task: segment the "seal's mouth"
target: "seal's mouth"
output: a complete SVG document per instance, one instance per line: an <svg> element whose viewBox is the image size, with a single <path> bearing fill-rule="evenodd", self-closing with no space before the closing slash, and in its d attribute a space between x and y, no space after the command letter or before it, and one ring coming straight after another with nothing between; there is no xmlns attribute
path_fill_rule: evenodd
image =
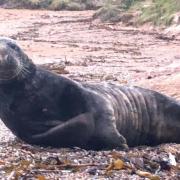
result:
<svg viewBox="0 0 180 180"><path fill-rule="evenodd" d="M21 61L17 58L10 57L8 60L8 58L4 59L6 58L1 58L0 65L0 80L3 81L7 81L12 79L16 77L21 73L22 69L22 65ZM7 55L6 57L8 57Z"/></svg>
<svg viewBox="0 0 180 180"><path fill-rule="evenodd" d="M19 75L22 71L22 64L21 66L17 66L17 68L13 69L9 69L5 71L6 70L0 69L0 80L2 81L6 81L11 80L17 77L18 75L19 77Z"/></svg>

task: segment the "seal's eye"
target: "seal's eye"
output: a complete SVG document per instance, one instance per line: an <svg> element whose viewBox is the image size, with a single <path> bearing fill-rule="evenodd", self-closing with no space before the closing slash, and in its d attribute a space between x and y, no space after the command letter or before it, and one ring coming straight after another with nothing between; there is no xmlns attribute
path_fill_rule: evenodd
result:
<svg viewBox="0 0 180 180"><path fill-rule="evenodd" d="M20 51L20 48L15 44L11 42L7 44L12 48L12 49L16 51Z"/></svg>

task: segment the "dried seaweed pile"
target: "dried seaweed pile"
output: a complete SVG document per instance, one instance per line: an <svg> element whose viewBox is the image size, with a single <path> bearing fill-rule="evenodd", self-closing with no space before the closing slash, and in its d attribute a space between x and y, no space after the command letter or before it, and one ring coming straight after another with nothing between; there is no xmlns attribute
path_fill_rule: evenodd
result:
<svg viewBox="0 0 180 180"><path fill-rule="evenodd" d="M17 140L13 140L9 142L1 144L0 149L0 178L15 179L26 178L42 180L49 179L56 179L60 178L65 179L73 179L77 178L82 179L112 179L116 178L125 179L143 179L145 178L153 180L166 179L171 179L178 180L180 177L180 145L174 144L167 144L152 148L153 147L140 147L131 149L127 152L121 151L87 151L79 148L69 149L56 149L33 147Z"/></svg>

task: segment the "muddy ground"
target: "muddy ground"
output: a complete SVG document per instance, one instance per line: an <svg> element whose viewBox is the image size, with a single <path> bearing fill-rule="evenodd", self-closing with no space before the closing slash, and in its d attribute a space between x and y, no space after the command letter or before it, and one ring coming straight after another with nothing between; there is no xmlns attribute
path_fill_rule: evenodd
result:
<svg viewBox="0 0 180 180"><path fill-rule="evenodd" d="M124 27L121 23L115 24L104 24L92 19L93 11L77 12L69 12L65 11L61 12L22 10L10 10L0 9L0 36L6 36L15 39L33 60L37 64L53 63L60 67L63 67L64 71L60 71L57 67L55 69L66 76L79 81L113 81L120 84L125 84L138 85L150 88L172 96L180 101L180 32L175 34L172 33L168 34L164 32L147 26L139 28L135 27ZM32 149L33 148L15 140L12 134L1 124L0 140L1 138L0 158L2 158L2 169L6 163L15 163L15 159L22 155L27 158L27 151L33 154ZM46 175L51 179L60 177L63 179L70 177L70 179L80 178L85 179L97 178L98 179L108 178L141 179L139 175L133 175L128 172L123 171L107 176L100 172L98 175L98 170L91 170L92 174L86 171L82 171L74 173L64 170L55 175ZM93 158L95 153L103 162L108 164L110 160L106 160L109 152L89 152L88 157ZM161 173L160 177L178 179L180 174L172 175L169 171ZM179 162L180 145L172 145L174 154L179 156L177 160ZM77 150L73 151L69 150L61 156L69 156L76 157ZM13 165L11 173L5 171L5 174L0 173L2 177L13 176L12 172L16 172ZM87 152L79 150L82 153L80 159L84 162L83 157ZM15 157L14 152L20 153ZM13 154L11 159L8 154ZM44 150L44 156L48 153ZM34 149L42 154L40 150ZM40 170L39 174L44 174ZM156 152L156 148L152 150ZM31 177L31 173L27 174ZM59 155L57 151L56 156ZM50 154L54 157L56 155Z"/></svg>

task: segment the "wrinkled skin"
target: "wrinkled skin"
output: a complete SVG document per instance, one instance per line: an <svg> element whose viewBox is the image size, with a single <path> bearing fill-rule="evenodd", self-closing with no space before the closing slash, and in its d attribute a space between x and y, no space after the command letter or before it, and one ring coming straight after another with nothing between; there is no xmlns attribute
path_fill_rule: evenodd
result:
<svg viewBox="0 0 180 180"><path fill-rule="evenodd" d="M125 149L129 146L144 145L154 145L162 143L171 142L180 143L180 103L168 97L157 92L145 89L139 87L121 86L115 84L105 83L98 84L78 83L69 79L52 73L35 66L32 62L13 40L5 38L0 38L0 117L7 127L18 137L28 143L42 146L63 147L70 147L77 146L88 149L98 149L107 148L105 149L120 148Z"/></svg>

